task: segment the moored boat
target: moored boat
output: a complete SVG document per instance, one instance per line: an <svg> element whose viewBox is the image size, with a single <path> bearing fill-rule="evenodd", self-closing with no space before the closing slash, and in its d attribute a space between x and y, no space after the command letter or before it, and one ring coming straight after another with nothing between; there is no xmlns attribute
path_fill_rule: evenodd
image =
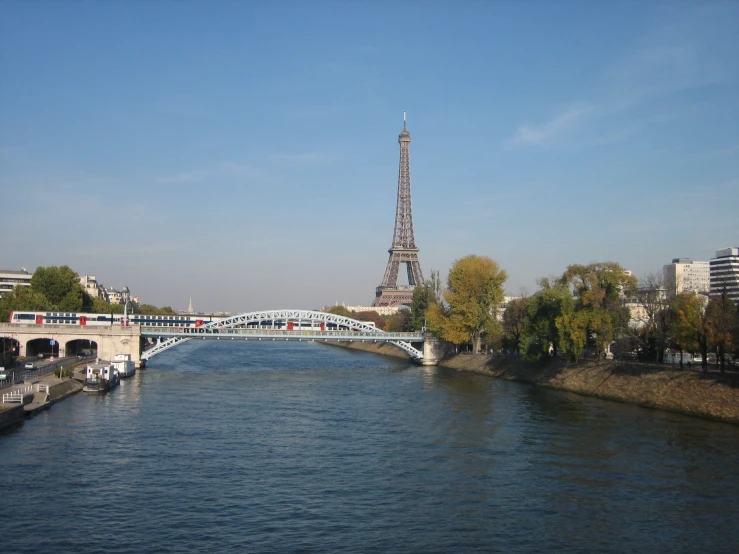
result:
<svg viewBox="0 0 739 554"><path fill-rule="evenodd" d="M95 362L87 365L85 382L83 388L83 392L96 392L94 393L106 392L119 384L120 380L117 370L110 363L102 362Z"/></svg>
<svg viewBox="0 0 739 554"><path fill-rule="evenodd" d="M112 363L111 364L117 371L120 378L125 378L134 375L136 371L135 367L135 363L131 359L131 354L116 354Z"/></svg>

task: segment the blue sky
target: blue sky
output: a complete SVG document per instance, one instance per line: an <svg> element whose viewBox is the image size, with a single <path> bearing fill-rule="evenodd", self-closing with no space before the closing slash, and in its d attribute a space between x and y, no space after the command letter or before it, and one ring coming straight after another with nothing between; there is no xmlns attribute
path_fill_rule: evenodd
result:
<svg viewBox="0 0 739 554"><path fill-rule="evenodd" d="M739 244L739 2L531 2L192 2L5 2L0 5L0 187L3 209L0 225L0 267L7 269L67 264L81 274L93 274L107 286L128 287L148 303L184 308L192 296L195 309L240 311L271 308L315 308L332 303L369 304L384 273L393 232L402 113L408 111L415 235L425 275L434 269L445 275L454 260L471 253L494 257L508 273L507 292L536 291L536 278L561 273L568 264L613 260L641 275L659 270L675 256L709 260L717 249Z"/></svg>

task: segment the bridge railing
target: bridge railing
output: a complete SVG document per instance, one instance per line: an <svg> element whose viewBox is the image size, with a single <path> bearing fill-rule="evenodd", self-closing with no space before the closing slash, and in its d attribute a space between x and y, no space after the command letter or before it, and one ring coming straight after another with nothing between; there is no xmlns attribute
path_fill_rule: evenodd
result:
<svg viewBox="0 0 739 554"><path fill-rule="evenodd" d="M192 336L205 335L220 336L224 335L249 336L301 337L316 338L328 338L365 337L390 340L419 341L423 340L422 334L415 332L354 331L348 330L331 331L311 330L290 330L247 328L189 328L167 327L155 327L141 326L142 335L173 335Z"/></svg>

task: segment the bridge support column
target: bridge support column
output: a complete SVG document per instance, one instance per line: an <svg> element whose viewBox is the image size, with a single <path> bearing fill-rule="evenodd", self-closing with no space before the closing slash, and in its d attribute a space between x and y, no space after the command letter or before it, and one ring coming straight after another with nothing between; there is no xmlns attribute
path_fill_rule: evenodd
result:
<svg viewBox="0 0 739 554"><path fill-rule="evenodd" d="M437 365L440 360L445 356L447 349L447 343L434 334L429 332L424 332L423 356L422 365Z"/></svg>

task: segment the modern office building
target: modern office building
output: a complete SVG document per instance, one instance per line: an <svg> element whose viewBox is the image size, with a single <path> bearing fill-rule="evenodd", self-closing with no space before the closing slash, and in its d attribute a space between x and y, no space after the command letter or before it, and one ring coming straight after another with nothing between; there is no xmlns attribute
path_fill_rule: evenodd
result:
<svg viewBox="0 0 739 554"><path fill-rule="evenodd" d="M691 292L699 294L708 294L710 287L710 270L708 261L697 261L687 258L674 258L671 264L663 265L663 275L666 292L670 295L679 294L685 292Z"/></svg>
<svg viewBox="0 0 739 554"><path fill-rule="evenodd" d="M0 298L5 294L13 290L14 286L21 286L30 287L30 284L32 276L24 267L20 271L8 270L0 270Z"/></svg>
<svg viewBox="0 0 739 554"><path fill-rule="evenodd" d="M735 247L720 249L716 253L716 257L710 260L710 296L712 297L721 295L725 290L729 297L737 304L739 304L739 248Z"/></svg>

